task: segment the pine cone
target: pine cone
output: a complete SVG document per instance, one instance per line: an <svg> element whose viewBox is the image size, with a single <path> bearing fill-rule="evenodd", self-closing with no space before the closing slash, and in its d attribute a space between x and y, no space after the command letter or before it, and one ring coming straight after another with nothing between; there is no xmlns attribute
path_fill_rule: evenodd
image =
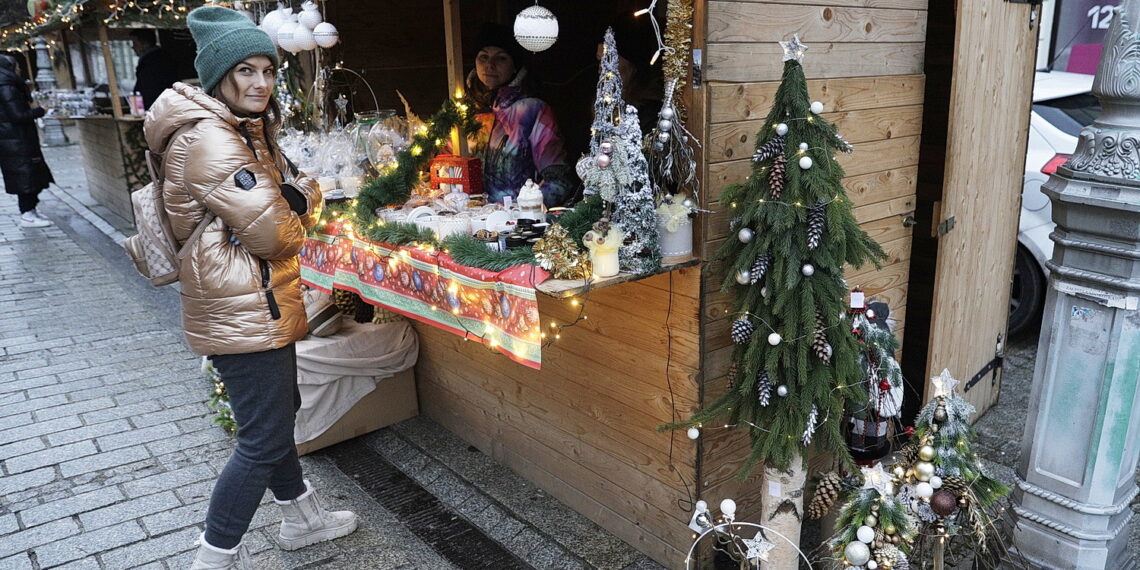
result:
<svg viewBox="0 0 1140 570"><path fill-rule="evenodd" d="M825 364L830 364L831 360L831 348L828 343L825 331L826 325L822 314L817 309L816 316L816 326L813 337L812 348L816 356Z"/></svg>
<svg viewBox="0 0 1140 570"><path fill-rule="evenodd" d="M755 327L746 316L738 317L732 324L731 329L731 334L733 342L737 344L743 344L747 343L754 331Z"/></svg>
<svg viewBox="0 0 1140 570"><path fill-rule="evenodd" d="M771 190L771 200L779 200L785 185L785 173L787 165L787 157L783 154L778 154L773 164L769 176L769 182Z"/></svg>
<svg viewBox="0 0 1140 570"><path fill-rule="evenodd" d="M761 406L764 407L768 406L770 402L771 392L771 383L768 375L765 370L761 369L757 375L757 385L758 399Z"/></svg>
<svg viewBox="0 0 1140 570"><path fill-rule="evenodd" d="M956 476L942 477L942 485L939 490L945 490L950 492L957 496L961 495L969 490L969 486L964 478Z"/></svg>
<svg viewBox="0 0 1140 570"><path fill-rule="evenodd" d="M884 545L873 553L876 561L879 567L889 567L898 568L898 563L906 559L901 557L899 549L892 545Z"/></svg>
<svg viewBox="0 0 1140 570"><path fill-rule="evenodd" d="M825 225L826 203L819 202L809 210L807 221L808 226L807 241L809 250L814 250L820 245Z"/></svg>
<svg viewBox="0 0 1140 570"><path fill-rule="evenodd" d="M736 385L736 379L738 372L738 364L734 361L730 366L727 376L728 376L728 391L732 391Z"/></svg>
<svg viewBox="0 0 1140 570"><path fill-rule="evenodd" d="M817 485L816 490L805 512L809 519L820 519L828 513L838 497L842 484L841 477L835 472L829 472L822 475Z"/></svg>
<svg viewBox="0 0 1140 570"><path fill-rule="evenodd" d="M338 289L333 289L332 297L334 303L342 313L352 314L355 313L356 303L355 299L357 295L354 293L346 290Z"/></svg>
<svg viewBox="0 0 1140 570"><path fill-rule="evenodd" d="M767 271L772 260L771 254L764 253L756 258L750 269L750 284L755 284L761 280Z"/></svg>
<svg viewBox="0 0 1140 570"><path fill-rule="evenodd" d="M778 135L757 148L751 159L755 162L759 162L777 156L784 154L784 137Z"/></svg>

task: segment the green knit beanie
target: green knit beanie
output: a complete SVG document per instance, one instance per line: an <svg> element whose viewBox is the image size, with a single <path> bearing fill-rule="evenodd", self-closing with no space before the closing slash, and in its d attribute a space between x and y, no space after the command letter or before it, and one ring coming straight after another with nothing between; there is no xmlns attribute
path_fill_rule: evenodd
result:
<svg viewBox="0 0 1140 570"><path fill-rule="evenodd" d="M277 49L269 36L245 16L234 10L218 6L204 6L194 10L187 16L187 25L197 45L197 53L194 64L203 89L209 94L230 69L248 57L262 55L269 57L275 65L279 65Z"/></svg>

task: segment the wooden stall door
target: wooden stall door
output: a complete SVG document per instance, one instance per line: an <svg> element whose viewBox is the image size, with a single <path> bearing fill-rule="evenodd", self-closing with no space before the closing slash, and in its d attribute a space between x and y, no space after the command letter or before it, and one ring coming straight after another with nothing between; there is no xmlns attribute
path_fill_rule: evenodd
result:
<svg viewBox="0 0 1140 570"><path fill-rule="evenodd" d="M1005 335L1019 211L1019 198L1024 174L1037 30L1029 27L1031 6L990 0L959 0L957 6L954 56L946 146L946 170L940 207L935 208L934 231L943 234L939 237L927 365L926 382L945 367L963 383L959 391L994 360L997 340ZM985 374L965 390L965 396L978 410L977 418L996 401L1000 384L1000 369Z"/></svg>

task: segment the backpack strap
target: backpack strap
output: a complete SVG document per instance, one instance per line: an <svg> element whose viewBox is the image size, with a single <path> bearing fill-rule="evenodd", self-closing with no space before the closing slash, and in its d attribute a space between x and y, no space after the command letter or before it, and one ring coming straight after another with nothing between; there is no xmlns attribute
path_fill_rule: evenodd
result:
<svg viewBox="0 0 1140 570"><path fill-rule="evenodd" d="M196 125L197 121L183 124L176 130L168 141L163 153L159 155L146 151L146 159L148 170L153 180L160 184L165 180L165 164L157 165L157 161L165 162L165 156L177 138L184 134ZM207 208L207 213L181 247L176 254L177 259L183 259L189 254L191 247L201 236L207 227L217 216Z"/></svg>

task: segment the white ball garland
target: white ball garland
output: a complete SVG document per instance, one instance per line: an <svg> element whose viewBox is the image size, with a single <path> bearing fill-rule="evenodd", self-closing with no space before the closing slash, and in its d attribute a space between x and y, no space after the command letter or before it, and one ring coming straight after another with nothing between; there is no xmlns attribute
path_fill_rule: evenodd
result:
<svg viewBox="0 0 1140 570"><path fill-rule="evenodd" d="M687 431L687 435L691 440L695 440L699 438L700 434L700 430L695 427L690 427Z"/></svg>
<svg viewBox="0 0 1140 570"><path fill-rule="evenodd" d="M800 168L805 170L810 169L813 165L813 161L811 157L807 156L804 156L800 158L798 163Z"/></svg>
<svg viewBox="0 0 1140 570"><path fill-rule="evenodd" d="M788 125L784 123L779 123L776 127L776 131L777 135L782 136L786 135L789 129Z"/></svg>
<svg viewBox="0 0 1140 570"><path fill-rule="evenodd" d="M785 397L789 394L789 390L786 385L780 384L777 389L777 395L781 397Z"/></svg>
<svg viewBox="0 0 1140 570"><path fill-rule="evenodd" d="M812 264L808 263L803 265L801 269L801 273L805 276L811 277L810 276L814 275L815 269Z"/></svg>
<svg viewBox="0 0 1140 570"><path fill-rule="evenodd" d="M933 489L938 489L942 487L943 483L941 477L935 476L931 476L929 483Z"/></svg>
<svg viewBox="0 0 1140 570"><path fill-rule="evenodd" d="M807 142L800 142L798 146L799 150L804 151L808 150L810 148Z"/></svg>
<svg viewBox="0 0 1140 570"><path fill-rule="evenodd" d="M824 106L822 102L816 101L811 103L810 107L810 111L814 114L819 114L823 112Z"/></svg>
<svg viewBox="0 0 1140 570"><path fill-rule="evenodd" d="M746 244L751 242L755 235L754 231L749 228L743 228L738 231L738 238L741 242Z"/></svg>
<svg viewBox="0 0 1140 570"><path fill-rule="evenodd" d="M768 336L767 341L771 346L775 346L779 345L782 341L782 337L778 333L774 332Z"/></svg>

